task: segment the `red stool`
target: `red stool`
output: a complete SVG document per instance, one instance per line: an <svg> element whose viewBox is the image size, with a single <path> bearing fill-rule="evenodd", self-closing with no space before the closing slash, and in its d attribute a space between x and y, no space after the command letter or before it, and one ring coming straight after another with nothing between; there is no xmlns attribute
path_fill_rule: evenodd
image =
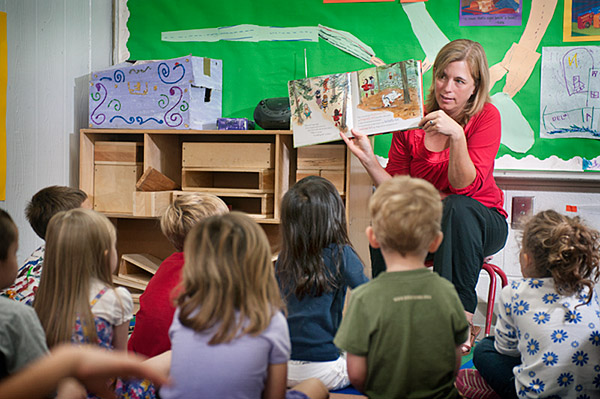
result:
<svg viewBox="0 0 600 399"><path fill-rule="evenodd" d="M482 269L486 271L489 275L490 279L490 283L488 292L488 296L486 314L486 320L484 332L487 337L490 333L491 328L496 292L497 274L500 278L502 287L504 287L508 284L508 280L506 274L499 267L495 265L490 263L484 262ZM433 261L428 261L425 263L426 267L433 267Z"/></svg>
<svg viewBox="0 0 600 399"><path fill-rule="evenodd" d="M508 280L506 274L497 266L493 264L489 263L483 263L482 269L486 271L489 275L490 279L490 283L488 292L487 309L486 311L485 336L488 336L490 333L493 315L494 306L496 293L496 283L497 279L496 274L500 277L502 287L504 287L508 284Z"/></svg>

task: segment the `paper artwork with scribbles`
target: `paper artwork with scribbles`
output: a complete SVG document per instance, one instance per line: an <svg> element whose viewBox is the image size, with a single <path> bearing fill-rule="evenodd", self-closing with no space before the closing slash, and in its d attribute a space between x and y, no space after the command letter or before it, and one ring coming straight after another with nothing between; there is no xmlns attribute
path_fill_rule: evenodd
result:
<svg viewBox="0 0 600 399"><path fill-rule="evenodd" d="M351 129L356 129L365 134L369 135L416 128L424 113L421 68L420 61L408 60L391 64L369 68L364 70L313 77L288 82L288 87L291 110L291 123L294 141L294 147L298 147L339 140L340 131L351 137Z"/></svg>
<svg viewBox="0 0 600 399"><path fill-rule="evenodd" d="M541 92L540 107L540 138L581 138L600 139L600 46L573 46L571 47L544 47L542 53Z"/></svg>

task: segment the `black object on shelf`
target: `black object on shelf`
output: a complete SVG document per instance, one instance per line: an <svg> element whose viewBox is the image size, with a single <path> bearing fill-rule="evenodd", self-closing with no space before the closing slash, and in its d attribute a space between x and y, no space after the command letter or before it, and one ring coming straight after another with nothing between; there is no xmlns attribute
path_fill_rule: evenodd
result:
<svg viewBox="0 0 600 399"><path fill-rule="evenodd" d="M266 130L288 130L290 127L290 120L291 114L289 100L287 97L280 97L276 98L270 98L261 100L256 107L254 111L254 120L260 127Z"/></svg>

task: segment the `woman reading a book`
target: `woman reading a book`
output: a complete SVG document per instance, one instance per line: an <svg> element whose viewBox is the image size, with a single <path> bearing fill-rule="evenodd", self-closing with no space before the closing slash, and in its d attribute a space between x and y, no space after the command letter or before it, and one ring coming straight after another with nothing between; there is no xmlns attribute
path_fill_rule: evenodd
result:
<svg viewBox="0 0 600 399"><path fill-rule="evenodd" d="M481 44L470 40L460 39L449 43L440 50L433 65L433 79L426 104L427 113L419 123L420 129L394 132L386 168L380 165L373 151L369 138L353 129L353 139L341 134L343 140L364 166L376 186L395 175L404 174L424 179L432 183L439 191L444 203L442 226L444 237L443 243L435 254L431 254L434 270L454 284L464 307L466 316L471 326L471 339L462 347L465 354L469 352L481 328L472 326L472 319L477 303L475 288L484 259L502 249L506 241L508 230L506 220L507 214L503 207L503 193L497 186L493 176L494 160L500 145L501 125L499 111L491 104L488 89L490 80L486 56ZM385 269L384 261L378 249L371 248L373 277Z"/></svg>

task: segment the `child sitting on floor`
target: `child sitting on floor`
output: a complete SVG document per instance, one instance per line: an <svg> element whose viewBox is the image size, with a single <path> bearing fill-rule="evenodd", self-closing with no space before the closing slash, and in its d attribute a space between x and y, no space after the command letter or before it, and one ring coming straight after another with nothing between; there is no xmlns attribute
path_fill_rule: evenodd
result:
<svg viewBox="0 0 600 399"><path fill-rule="evenodd" d="M16 301L10 300L4 297L0 297L0 380L18 371L31 362L41 357L47 353L46 341L43 329L34 310L30 307ZM18 240L18 230L9 214L3 210L0 210L0 289L9 286L14 283L18 268L17 260Z"/></svg>
<svg viewBox="0 0 600 399"><path fill-rule="evenodd" d="M524 227L520 256L521 270L524 278L514 281L502 290L500 310L494 336L486 338L475 347L473 362L480 374L501 398L538 397L588 398L596 397L600 391L600 302L594 286L600 276L600 233L588 227L577 217L571 218L549 209L537 214ZM461 370L457 384L465 377L477 377L477 375L468 376ZM469 394L471 390L466 385L464 394Z"/></svg>
<svg viewBox="0 0 600 399"><path fill-rule="evenodd" d="M55 214L48 225L46 254L41 282L33 304L45 331L48 345L51 349L59 344L66 343L97 345L109 349L126 351L129 321L132 317L133 304L131 294L123 287L115 288L112 282L112 274L117 268L116 234L115 227L106 216L91 210L79 208ZM125 382L118 380L116 386L116 392L143 398L155 398L155 387L150 383L133 381ZM170 351L161 360L156 362L157 367L168 370ZM89 393L87 397L95 397Z"/></svg>
<svg viewBox="0 0 600 399"><path fill-rule="evenodd" d="M461 361L461 344L468 338L468 325L461 302L452 283L425 267L424 262L428 252L435 252L443 238L440 227L443 206L438 191L427 181L406 176L397 176L381 184L368 203L373 225L366 230L370 246L381 249L387 269L372 281L356 289L351 295L348 308L334 341L336 345L347 352L348 373L353 386L362 391L371 399L410 398L459 398L453 383Z"/></svg>
<svg viewBox="0 0 600 399"><path fill-rule="evenodd" d="M48 224L46 255L44 262L44 271L34 303L34 307L44 327L49 347L68 342L97 344L111 349L126 350L129 321L132 317L133 303L130 292L122 287L113 287L112 274L117 266L116 237L115 227L104 215L88 209L79 208L56 214Z"/></svg>
<svg viewBox="0 0 600 399"><path fill-rule="evenodd" d="M40 238L45 240L48 222L58 212L80 207L91 208L86 193L80 190L64 186L49 186L37 192L32 198L25 210L26 217L33 229ZM0 295L11 298L29 305L33 305L34 298L41 278L45 245L41 245L30 256L19 269L17 277L13 284L0 292Z"/></svg>
<svg viewBox="0 0 600 399"><path fill-rule="evenodd" d="M162 388L159 395L164 399L179 398L240 398L289 399L326 398L329 394L319 380L313 380L304 384L308 390L300 387L286 394L286 375L290 344L286 319L281 311L283 306L272 266L270 248L266 235L259 225L248 216L238 212L206 218L193 228L186 239L184 248L185 258L181 287L177 299L177 308L170 331L172 345L171 384Z"/></svg>
<svg viewBox="0 0 600 399"><path fill-rule="evenodd" d="M292 346L291 359L288 363L288 386L293 386L308 378L318 378L331 390L343 388L349 385L345 358L334 344L333 340L342 319L342 314L347 288L353 289L369 280L364 273L364 266L352 246L348 237L344 205L335 186L326 179L316 176L308 176L295 184L284 196L281 207L282 248L276 264L276 273L283 298L286 303L288 312L287 318Z"/></svg>
<svg viewBox="0 0 600 399"><path fill-rule="evenodd" d="M176 197L171 205L167 207L161 219L161 230L173 245L177 251L163 261L140 298L140 308L136 314L135 326L131 337L128 342L128 350L151 357L171 349L171 344L168 334L175 310L173 302L174 296L172 291L181 280L181 270L184 264L184 257L183 248L185 239L189 231L200 221L209 216L227 213L229 208L221 199L211 194L193 193L186 193Z"/></svg>

